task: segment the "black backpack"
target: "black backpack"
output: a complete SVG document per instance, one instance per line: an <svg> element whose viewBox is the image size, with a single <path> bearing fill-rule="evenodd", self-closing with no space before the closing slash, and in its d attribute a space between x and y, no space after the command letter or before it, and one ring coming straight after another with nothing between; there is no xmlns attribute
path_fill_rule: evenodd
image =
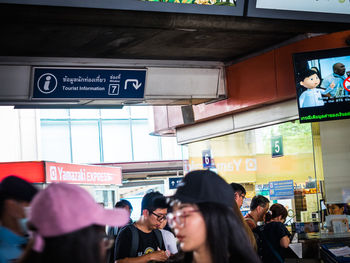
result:
<svg viewBox="0 0 350 263"><path fill-rule="evenodd" d="M264 253L265 255L267 251L270 251L275 257L279 262L284 263L284 261L281 256L273 247L269 240L265 237L264 232L264 225L260 226L257 226L253 231L253 232L256 242L258 250L257 252L260 258L263 259Z"/></svg>
<svg viewBox="0 0 350 263"><path fill-rule="evenodd" d="M137 257L137 250L139 246L139 236L138 229L133 225L135 224L130 224L121 229L124 230L125 228L129 228L132 234L131 241L131 247L129 253L129 257ZM153 230L153 231L156 237L159 248L163 248L164 247L164 243L162 235L160 230L157 229ZM118 236L120 232L121 231L119 231ZM115 261L115 256L114 259Z"/></svg>
<svg viewBox="0 0 350 263"><path fill-rule="evenodd" d="M116 240L117 237L119 233L122 228L116 227L109 227L107 233L108 238ZM106 253L106 262L109 263L114 263L115 259L114 252L115 254L114 245L113 247L109 249Z"/></svg>

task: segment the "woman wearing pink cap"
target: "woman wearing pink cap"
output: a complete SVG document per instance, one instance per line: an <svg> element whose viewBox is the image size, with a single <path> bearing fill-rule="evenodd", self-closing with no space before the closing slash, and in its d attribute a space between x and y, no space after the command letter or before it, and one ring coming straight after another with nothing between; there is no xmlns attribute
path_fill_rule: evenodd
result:
<svg viewBox="0 0 350 263"><path fill-rule="evenodd" d="M91 195L85 190L79 186L62 183L57 184L52 184L35 196L31 204L32 209L28 224L33 231L33 243L19 262L67 263L103 263L106 251L112 244L106 237L104 225L115 226L121 226L126 225L129 219L129 215L125 209L105 209L95 202Z"/></svg>

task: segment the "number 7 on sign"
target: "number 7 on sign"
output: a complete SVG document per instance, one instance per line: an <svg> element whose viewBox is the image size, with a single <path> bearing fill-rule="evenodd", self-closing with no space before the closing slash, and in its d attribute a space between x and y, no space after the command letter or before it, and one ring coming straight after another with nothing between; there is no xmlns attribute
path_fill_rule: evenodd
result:
<svg viewBox="0 0 350 263"><path fill-rule="evenodd" d="M114 96L119 95L119 84L110 84L109 87L108 91L108 95L112 95Z"/></svg>

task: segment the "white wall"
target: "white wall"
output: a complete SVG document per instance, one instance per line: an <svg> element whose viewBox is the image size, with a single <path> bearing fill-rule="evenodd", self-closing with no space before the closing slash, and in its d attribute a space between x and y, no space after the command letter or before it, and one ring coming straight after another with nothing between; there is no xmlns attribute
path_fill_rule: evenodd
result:
<svg viewBox="0 0 350 263"><path fill-rule="evenodd" d="M36 110L14 110L13 107L0 107L0 121L1 125L0 134L0 162L21 161L31 161L38 160L38 134L37 134L39 122L37 118Z"/></svg>
<svg viewBox="0 0 350 263"><path fill-rule="evenodd" d="M343 203L343 190L350 189L350 139L349 135L350 131L350 120L338 120L334 121L320 122L320 132L322 149L323 165L326 194L326 199L327 203Z"/></svg>

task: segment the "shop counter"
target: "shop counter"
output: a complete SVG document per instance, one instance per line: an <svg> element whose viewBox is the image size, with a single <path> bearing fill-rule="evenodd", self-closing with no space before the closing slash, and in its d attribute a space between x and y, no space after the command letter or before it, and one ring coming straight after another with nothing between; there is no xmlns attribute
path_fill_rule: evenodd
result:
<svg viewBox="0 0 350 263"><path fill-rule="evenodd" d="M299 234L298 239L298 243L301 244L301 255L302 261L294 261L297 262L304 262L304 259L310 259L316 260L313 262L321 262L318 260L322 259L324 263L350 262L350 255L346 256L336 257L330 250L337 248L346 248L346 246L350 246L350 232L342 233L326 233L322 232L320 233L311 233ZM291 248L297 254L294 247L294 250L293 245L292 243Z"/></svg>

